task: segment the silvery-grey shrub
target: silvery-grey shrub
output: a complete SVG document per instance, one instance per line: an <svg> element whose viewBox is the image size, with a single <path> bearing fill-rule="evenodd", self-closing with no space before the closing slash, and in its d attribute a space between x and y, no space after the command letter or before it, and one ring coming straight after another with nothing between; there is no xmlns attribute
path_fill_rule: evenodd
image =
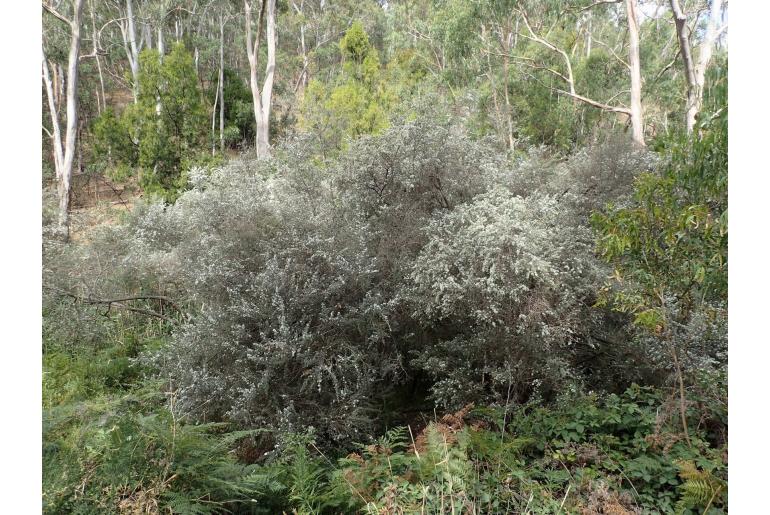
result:
<svg viewBox="0 0 770 515"><path fill-rule="evenodd" d="M594 280L595 265L591 257L592 237L588 228L567 224L558 200L550 195L535 194L522 198L500 186L474 198L472 202L434 219L425 229L431 237L416 259L411 274L412 285L409 291L418 318L428 325L450 324L457 327L449 340L438 339L420 353L416 362L437 379L433 392L444 405L455 407L478 396L480 388L503 400L517 398L534 383L565 380L567 349L581 334Z"/></svg>
<svg viewBox="0 0 770 515"><path fill-rule="evenodd" d="M48 279L59 286L96 295L143 291L168 295L187 311L166 347L146 354L144 360L177 391L178 409L199 420L233 420L244 426L296 431L312 426L321 441L360 440L382 419L378 411L397 387L420 376L436 402L451 407L469 401L509 403L543 391L553 391L580 377L575 356L597 344L590 335L605 318L592 307L595 288L608 271L595 259L587 215L593 207L613 196L608 180L631 184L633 172L650 165L645 155L621 146L558 160L536 150L512 162L486 141L473 141L460 128L419 118L352 142L340 158L326 159L310 139L299 135L283 144L269 161L244 156L212 171L192 170L190 188L172 205L150 202L138 205L126 223L102 229L85 244L61 251L64 260L51 260Z"/></svg>

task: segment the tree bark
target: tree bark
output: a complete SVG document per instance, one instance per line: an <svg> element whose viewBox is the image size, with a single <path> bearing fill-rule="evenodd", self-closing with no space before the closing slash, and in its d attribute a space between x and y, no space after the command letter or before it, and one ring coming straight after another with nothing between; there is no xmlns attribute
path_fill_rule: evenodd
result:
<svg viewBox="0 0 770 515"><path fill-rule="evenodd" d="M157 46L161 61L162 61L163 57L165 54L165 50L163 32L163 20L162 18L158 27L158 44Z"/></svg>
<svg viewBox="0 0 770 515"><path fill-rule="evenodd" d="M97 104L98 114L101 114L104 109L106 109L106 99L103 75L99 53L100 48L99 39L100 35L96 28L95 15L93 4L93 0L89 0L89 7L92 26L93 41L92 46L92 52L96 61L98 74L100 83L101 99L101 104L97 93Z"/></svg>
<svg viewBox="0 0 770 515"><path fill-rule="evenodd" d="M686 398L683 374L681 366L678 357L677 349L671 343L671 351L675 369L679 390L679 399L680 419L682 424L683 432L686 441L689 447L693 447L689 435L686 413Z"/></svg>
<svg viewBox="0 0 770 515"><path fill-rule="evenodd" d="M219 95L220 99L219 118L220 151L224 154L224 116L225 112L224 83L224 17L220 15L220 43L219 56L220 60L219 73Z"/></svg>
<svg viewBox="0 0 770 515"><path fill-rule="evenodd" d="M300 35L299 39L301 58L302 56L303 67L300 73L295 90L302 86L303 93L307 87L309 68L309 59L307 53L305 34L306 26L304 22L300 26ZM298 15L303 16L304 14L304 0L301 0L299 7L293 0L292 5Z"/></svg>
<svg viewBox="0 0 770 515"><path fill-rule="evenodd" d="M586 58L590 57L592 49L592 17L591 12L587 12L587 17L586 42Z"/></svg>
<svg viewBox="0 0 770 515"><path fill-rule="evenodd" d="M215 130L216 124L216 118L217 110L219 99L221 83L221 78L218 78L218 80L213 108L212 112L211 125L211 147L212 157L216 152L216 134Z"/></svg>
<svg viewBox="0 0 770 515"><path fill-rule="evenodd" d="M165 3L161 1L161 11L160 18L158 24L158 39L157 48L159 56L159 61L162 65L165 52L164 40L163 33L163 27L165 20ZM156 115L160 117L162 109L162 105L160 95L156 95Z"/></svg>
<svg viewBox="0 0 770 515"><path fill-rule="evenodd" d="M46 84L46 91L49 98L49 107L53 128L56 178L59 203L58 224L60 232L66 241L69 237L69 211L72 170L76 149L78 126L78 79L81 17L84 0L75 0L73 7L73 16L71 20L67 20L44 4L45 9L69 24L71 36L68 59L66 97L66 127L63 146L62 144L60 127L45 55L43 52L43 78Z"/></svg>
<svg viewBox="0 0 770 515"><path fill-rule="evenodd" d="M641 101L641 93L642 87L641 72L639 52L639 26L638 17L637 0L626 0L626 10L629 32L629 61L631 89L631 101L630 110L631 116L632 138L635 143L640 146L645 146L644 136L643 113Z"/></svg>
<svg viewBox="0 0 770 515"><path fill-rule="evenodd" d="M482 38L485 42L486 47L487 75L489 83L496 115L494 119L495 128L499 134L503 134L502 124L503 116L500 107L498 99L496 83L493 72L490 55L491 53L487 43L486 42L486 27L482 24L481 30L482 34ZM507 144L504 137L503 139L503 144Z"/></svg>
<svg viewBox="0 0 770 515"><path fill-rule="evenodd" d="M252 26L251 5L245 0L246 28L246 37L247 53L250 71L250 86L252 94L256 127L256 148L258 157L269 157L269 125L275 66L276 38L275 31L275 0L262 0L260 12L257 22L257 29L256 38L252 41ZM267 62L264 82L260 92L257 71L262 28L262 21L267 12Z"/></svg>
<svg viewBox="0 0 770 515"><path fill-rule="evenodd" d="M712 57L714 44L718 33L717 26L717 18L721 12L722 0L711 0L709 19L705 34L700 47L698 65L694 64L687 31L686 16L682 10L678 0L671 0L671 5L677 32L680 51L683 61L687 83L687 99L685 111L685 122L687 134L691 134L694 130L696 118L702 107L703 91L705 83L705 73Z"/></svg>
<svg viewBox="0 0 770 515"><path fill-rule="evenodd" d="M702 100L703 89L705 82L705 74L712 57L714 44L721 30L717 30L717 18L721 12L722 0L712 0L710 9L709 20L705 36L700 46L699 59L698 65L695 72L696 80L699 85L699 102L698 109Z"/></svg>
<svg viewBox="0 0 770 515"><path fill-rule="evenodd" d="M505 30L500 27L500 41L503 48L503 80L505 107L507 130L507 139L508 149L512 151L515 145L513 134L513 119L512 121L513 112L510 101L509 88L509 66L512 36L511 29L511 21L510 18L506 21Z"/></svg>
<svg viewBox="0 0 770 515"><path fill-rule="evenodd" d="M143 25L143 39L147 48L153 48L152 31L149 23L145 22Z"/></svg>
<svg viewBox="0 0 770 515"><path fill-rule="evenodd" d="M57 110L56 98L54 93L55 88L50 77L49 66L43 49L42 69L43 75L43 79L45 84L49 109L52 125L52 142L54 163L56 175L58 180L59 172L63 163L63 151L61 141L61 133Z"/></svg>
<svg viewBox="0 0 770 515"><path fill-rule="evenodd" d="M124 44L127 39L126 51L130 66L133 80L132 89L135 104L138 100L138 81L139 65L138 60L139 48L137 45L132 0L126 0L127 18L127 34L124 33Z"/></svg>

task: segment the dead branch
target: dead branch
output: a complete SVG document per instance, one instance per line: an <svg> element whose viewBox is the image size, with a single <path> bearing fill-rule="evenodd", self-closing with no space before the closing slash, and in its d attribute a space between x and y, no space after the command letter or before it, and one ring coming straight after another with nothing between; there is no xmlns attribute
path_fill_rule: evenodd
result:
<svg viewBox="0 0 770 515"><path fill-rule="evenodd" d="M170 306L179 313L184 316L184 312L177 303L167 296L147 294L121 296L119 297L103 299L84 295L80 295L57 288L49 286L43 287L55 291L61 296L71 298L79 302L94 305L107 305L107 310L105 315L114 307L137 313L162 319L175 324L180 323L175 319L151 310L139 308L125 303L138 300L155 300Z"/></svg>

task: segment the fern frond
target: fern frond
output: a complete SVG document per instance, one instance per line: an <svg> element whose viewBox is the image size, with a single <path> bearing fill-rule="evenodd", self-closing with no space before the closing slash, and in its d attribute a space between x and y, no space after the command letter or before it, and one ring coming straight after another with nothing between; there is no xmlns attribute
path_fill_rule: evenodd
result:
<svg viewBox="0 0 770 515"><path fill-rule="evenodd" d="M709 507L721 504L723 496L727 488L727 483L721 479L713 475L712 471L699 469L695 463L691 461L681 461L676 463L679 470L679 475L684 481L679 487L679 491L681 496L676 508L678 513L682 513L689 508L703 508L705 512Z"/></svg>

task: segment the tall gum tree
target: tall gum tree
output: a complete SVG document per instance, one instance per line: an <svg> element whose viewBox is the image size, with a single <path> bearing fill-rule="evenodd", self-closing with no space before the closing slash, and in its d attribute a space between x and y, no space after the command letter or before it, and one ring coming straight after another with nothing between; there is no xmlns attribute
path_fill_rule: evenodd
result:
<svg viewBox="0 0 770 515"><path fill-rule="evenodd" d="M269 125L275 69L276 53L275 0L262 0L257 25L256 37L252 38L252 11L251 4L245 0L246 43L250 74L250 82L256 126L256 148L258 157L268 157L270 152L269 139ZM260 90L258 76L259 54L264 14L267 15L266 25L267 55L267 62L264 81Z"/></svg>
<svg viewBox="0 0 770 515"><path fill-rule="evenodd" d="M129 64L132 76L132 90L134 102L137 103L138 93L139 55L144 43L144 38L137 42L135 18L132 0L126 0L126 4L125 19L121 20L120 26L125 51Z"/></svg>
<svg viewBox="0 0 770 515"><path fill-rule="evenodd" d="M637 0L626 0L626 14L628 26L629 38L629 51L630 93L630 120L632 128L632 139L637 145L644 146L644 129L642 104L641 100L642 92L642 84L641 69L639 47L639 30L638 7Z"/></svg>
<svg viewBox="0 0 770 515"><path fill-rule="evenodd" d="M722 11L722 0L711 0L709 18L703 39L700 44L698 64L694 63L691 50L686 15L682 9L678 0L670 0L678 38L680 51L682 58L687 86L687 96L685 112L685 121L687 133L692 133L695 126L696 118L702 107L703 93L705 82L705 74L712 57L714 44L721 33L726 29L725 25L717 29L717 20L720 16Z"/></svg>
<svg viewBox="0 0 770 515"><path fill-rule="evenodd" d="M62 138L58 111L57 98L54 94L47 59L43 47L42 64L43 80L45 84L52 126L52 132L51 136L53 144L55 173L57 182L58 206L58 227L65 241L69 236L69 210L72 169L76 150L78 122L78 83L81 18L84 0L73 0L72 19L61 14L52 6L45 1L42 5L46 11L69 26L70 42L68 54L68 59L66 93L66 126L63 142Z"/></svg>

